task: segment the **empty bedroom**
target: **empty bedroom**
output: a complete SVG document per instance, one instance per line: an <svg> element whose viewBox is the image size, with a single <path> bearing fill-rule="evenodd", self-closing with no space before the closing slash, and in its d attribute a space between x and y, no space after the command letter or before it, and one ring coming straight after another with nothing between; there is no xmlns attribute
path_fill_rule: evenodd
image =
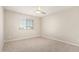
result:
<svg viewBox="0 0 79 59"><path fill-rule="evenodd" d="M4 7L0 7L0 51L3 52L79 52L79 7L71 6L2 6Z"/></svg>

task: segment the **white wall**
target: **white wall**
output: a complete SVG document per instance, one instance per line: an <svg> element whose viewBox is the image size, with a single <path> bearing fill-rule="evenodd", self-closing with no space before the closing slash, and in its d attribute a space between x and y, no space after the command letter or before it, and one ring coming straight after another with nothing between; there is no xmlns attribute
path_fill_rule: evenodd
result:
<svg viewBox="0 0 79 59"><path fill-rule="evenodd" d="M5 36L6 40L5 38L6 41L10 41L22 39L27 39L28 38L40 36L40 22L39 18L32 16L26 15L19 13L11 11L5 10ZM34 20L34 24L33 22L34 26L33 24L34 28L33 30L21 30L19 29L20 23L23 19L24 21L25 15L28 19L29 18ZM28 11L27 10L27 12L28 12Z"/></svg>
<svg viewBox="0 0 79 59"><path fill-rule="evenodd" d="M54 37L59 38L57 39L62 41L69 42L73 42L75 44L79 45L79 7L74 7L72 8L67 10L61 11L57 13L53 14L43 18L42 21L42 32L43 36L44 36L48 35L46 36L51 37L53 38Z"/></svg>
<svg viewBox="0 0 79 59"><path fill-rule="evenodd" d="M4 8L0 7L0 51L2 51L3 43L3 38L4 40L3 35L4 35L3 32L3 9Z"/></svg>

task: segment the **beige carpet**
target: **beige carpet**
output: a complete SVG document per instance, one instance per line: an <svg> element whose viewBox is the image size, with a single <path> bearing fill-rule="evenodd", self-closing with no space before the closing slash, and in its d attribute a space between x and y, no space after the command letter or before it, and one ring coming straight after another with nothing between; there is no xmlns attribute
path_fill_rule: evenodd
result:
<svg viewBox="0 0 79 59"><path fill-rule="evenodd" d="M53 40L51 40L43 38L38 37L38 38L27 39L21 40L10 42L5 43L4 46L3 51L6 52L75 52L79 51L79 47L68 44L61 42Z"/></svg>

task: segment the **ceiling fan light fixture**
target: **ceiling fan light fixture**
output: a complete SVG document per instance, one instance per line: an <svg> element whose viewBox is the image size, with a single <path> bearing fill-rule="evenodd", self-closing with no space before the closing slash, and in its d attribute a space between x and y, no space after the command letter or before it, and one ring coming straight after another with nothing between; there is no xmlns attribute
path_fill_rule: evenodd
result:
<svg viewBox="0 0 79 59"><path fill-rule="evenodd" d="M38 9L36 11L37 14L46 14L46 12L41 10L41 8L39 6Z"/></svg>
<svg viewBox="0 0 79 59"><path fill-rule="evenodd" d="M42 12L40 10L36 10L36 13L40 14Z"/></svg>

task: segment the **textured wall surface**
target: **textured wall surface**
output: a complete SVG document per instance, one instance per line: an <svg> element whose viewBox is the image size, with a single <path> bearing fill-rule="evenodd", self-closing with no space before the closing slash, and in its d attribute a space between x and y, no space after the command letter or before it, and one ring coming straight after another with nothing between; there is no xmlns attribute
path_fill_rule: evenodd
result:
<svg viewBox="0 0 79 59"><path fill-rule="evenodd" d="M16 12L10 11L5 10L5 37L6 41L9 41L23 39L32 37L36 37L40 35L40 22L39 18L27 15L21 14ZM24 21L25 17L28 19L32 19L33 21L33 29L29 30L25 30L19 29L20 25L23 19Z"/></svg>
<svg viewBox="0 0 79 59"><path fill-rule="evenodd" d="M3 16L3 9L4 8L0 7L0 51L2 51L3 43L4 39L3 41L4 37L3 39L4 35L3 37L4 33L4 29L3 25L4 27L3 23L4 25L3 21L4 23Z"/></svg>
<svg viewBox="0 0 79 59"><path fill-rule="evenodd" d="M42 34L47 35L52 37L56 37L59 38L58 41L59 39L63 41L73 42L75 44L79 45L79 7L74 7L72 8L67 10L61 11L57 13L53 14L43 18L42 21Z"/></svg>

